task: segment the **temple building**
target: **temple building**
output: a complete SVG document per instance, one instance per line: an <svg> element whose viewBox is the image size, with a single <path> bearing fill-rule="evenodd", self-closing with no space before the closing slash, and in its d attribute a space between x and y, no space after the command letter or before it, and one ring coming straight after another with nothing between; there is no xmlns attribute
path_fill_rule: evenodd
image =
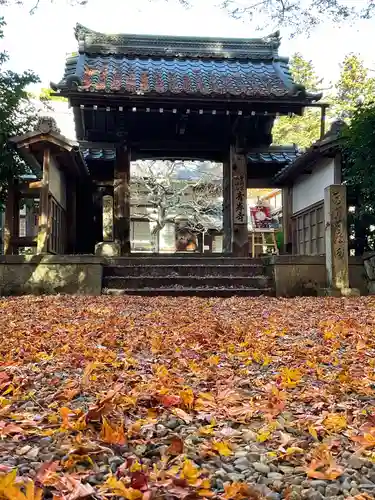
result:
<svg viewBox="0 0 375 500"><path fill-rule="evenodd" d="M137 181L130 168L134 163L147 160L216 162L222 165L222 231L217 230L211 206L217 205L218 193L212 195L203 215L208 220L206 233L211 232L211 243L186 241L185 249L189 246L202 253L207 248L219 250L229 268L241 261L243 265L259 255L280 253L315 258L320 270L319 287L325 284L334 289L349 289L345 190L341 183L341 166L336 134L325 131L325 104L320 102L322 94L310 93L292 79L287 60L279 55L280 37L278 32L265 38L237 39L160 36L98 33L78 24L75 29L78 51L67 58L62 80L50 85L56 95L67 98L74 117L76 140L63 136L52 119L41 119L36 130L10 141L31 168L33 178L13 179L10 184L5 220L4 251L6 255L17 254L20 247L35 246L38 255L88 255L106 258L122 258L125 264L137 249L132 243L133 219L146 220L154 187L141 193L143 211L135 213L131 192ZM296 146L272 145L272 127L278 116L302 115L306 107L321 108L321 138L303 155ZM260 190L254 207L248 207L248 190ZM281 241L276 244L273 226L276 219L282 226ZM20 236L20 199L29 201L23 213L23 232ZM191 184L186 200L203 194ZM32 217L38 215L37 229L28 232ZM312 281L300 270L296 275L301 282ZM173 235L165 246L173 251ZM190 215L186 212L178 217L186 222ZM141 236L138 251L146 250ZM249 291L255 294L263 290L252 286ZM265 237L268 230L273 235L271 242ZM165 219L159 226L163 230L169 221ZM286 291L275 290L277 294L297 293ZM263 291L274 292L266 283ZM223 240L212 243L219 233Z"/></svg>

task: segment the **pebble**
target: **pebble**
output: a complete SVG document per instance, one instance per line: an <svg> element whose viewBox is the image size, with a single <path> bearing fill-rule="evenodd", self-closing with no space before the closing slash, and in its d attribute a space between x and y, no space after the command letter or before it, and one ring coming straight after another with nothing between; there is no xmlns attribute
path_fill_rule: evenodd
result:
<svg viewBox="0 0 375 500"><path fill-rule="evenodd" d="M327 485L325 492L325 493L327 497L331 497L339 495L341 489L338 485L334 484L329 484L331 485Z"/></svg>
<svg viewBox="0 0 375 500"><path fill-rule="evenodd" d="M158 424L156 427L156 433L158 437L164 437L168 434L168 430L164 425Z"/></svg>
<svg viewBox="0 0 375 500"><path fill-rule="evenodd" d="M307 496L308 500L321 500L324 498L323 494L318 491L315 490L311 488L311 489L308 490Z"/></svg>
<svg viewBox="0 0 375 500"><path fill-rule="evenodd" d="M166 427L172 430L176 429L180 424L180 422L176 419L175 418L171 418L167 423L166 421L165 427Z"/></svg>
<svg viewBox="0 0 375 500"><path fill-rule="evenodd" d="M240 450L235 452L235 457L238 458L246 457L248 454L249 453L245 450Z"/></svg>
<svg viewBox="0 0 375 500"><path fill-rule="evenodd" d="M300 493L299 493L295 491L291 491L290 495L289 496L289 500L300 500L301 496Z"/></svg>
<svg viewBox="0 0 375 500"><path fill-rule="evenodd" d="M295 468L291 466L286 466L280 465L278 468L279 470L285 474L293 473L295 472Z"/></svg>
<svg viewBox="0 0 375 500"><path fill-rule="evenodd" d="M270 471L270 467L266 464L259 462L254 462L252 465L255 470L263 474L268 474Z"/></svg>
<svg viewBox="0 0 375 500"><path fill-rule="evenodd" d="M359 494L360 493L358 489L356 488L352 488L350 491L350 495L355 496Z"/></svg>
<svg viewBox="0 0 375 500"><path fill-rule="evenodd" d="M220 478L224 480L226 480L228 476L228 473L222 468L217 470L216 469L215 476Z"/></svg>
<svg viewBox="0 0 375 500"><path fill-rule="evenodd" d="M240 471L245 471L249 469L250 465L250 464L247 459L243 457L244 458L240 458L235 461L234 464L235 469L239 470Z"/></svg>
<svg viewBox="0 0 375 500"><path fill-rule="evenodd" d="M371 472L373 471L369 472L368 477L374 484L375 482L375 472Z"/></svg>
<svg viewBox="0 0 375 500"><path fill-rule="evenodd" d="M278 492L282 490L283 486L283 482L280 480L275 480L272 484L272 488Z"/></svg>
<svg viewBox="0 0 375 500"><path fill-rule="evenodd" d="M216 487L218 491L224 491L224 484L222 480L218 478L216 480Z"/></svg>
<svg viewBox="0 0 375 500"><path fill-rule="evenodd" d="M284 476L283 475L283 474L276 472L270 472L267 474L268 478L275 480L282 480Z"/></svg>
<svg viewBox="0 0 375 500"><path fill-rule="evenodd" d="M318 488L319 487L324 487L324 489L327 485L326 481L322 480L312 480L311 482L311 486Z"/></svg>
<svg viewBox="0 0 375 500"><path fill-rule="evenodd" d="M20 456L24 455L30 451L32 447L28 445L26 445L16 450L17 455L21 455Z"/></svg>
<svg viewBox="0 0 375 500"><path fill-rule="evenodd" d="M230 480L234 482L243 482L245 478L244 478L243 474L233 473L228 473L227 475Z"/></svg>
<svg viewBox="0 0 375 500"><path fill-rule="evenodd" d="M30 467L27 465L21 465L18 470L18 473L21 475L27 474L30 470Z"/></svg>
<svg viewBox="0 0 375 500"><path fill-rule="evenodd" d="M349 479L345 479L343 483L342 484L342 489L345 490L349 491L351 487L350 481Z"/></svg>
<svg viewBox="0 0 375 500"><path fill-rule="evenodd" d="M260 458L260 454L255 452L249 452L248 454L247 452L247 457L248 461L252 463L253 462L259 462Z"/></svg>
<svg viewBox="0 0 375 500"><path fill-rule="evenodd" d="M293 477L291 483L294 485L302 485L303 481L303 477L301 477L295 476L297 477Z"/></svg>
<svg viewBox="0 0 375 500"><path fill-rule="evenodd" d="M222 468L228 473L232 473L235 472L235 469L233 465L232 464L228 464L223 462L222 464Z"/></svg>
<svg viewBox="0 0 375 500"><path fill-rule="evenodd" d="M242 436L245 442L252 442L256 441L257 437L257 434L254 432L250 430L245 432L244 432Z"/></svg>
<svg viewBox="0 0 375 500"><path fill-rule="evenodd" d="M352 469L356 469L357 470L362 468L365 464L364 460L358 457L358 456L353 455L349 458L348 463L348 464Z"/></svg>
<svg viewBox="0 0 375 500"><path fill-rule="evenodd" d="M108 462L110 466L112 472L116 472L117 468L124 463L124 459L122 457L116 456L114 456L109 458Z"/></svg>
<svg viewBox="0 0 375 500"><path fill-rule="evenodd" d="M359 483L364 484L366 485L375 487L375 484L373 482L366 478L366 476L362 476L359 480Z"/></svg>
<svg viewBox="0 0 375 500"><path fill-rule="evenodd" d="M39 448L31 448L25 455L25 457L32 460L33 459L34 459L38 456L39 452Z"/></svg>

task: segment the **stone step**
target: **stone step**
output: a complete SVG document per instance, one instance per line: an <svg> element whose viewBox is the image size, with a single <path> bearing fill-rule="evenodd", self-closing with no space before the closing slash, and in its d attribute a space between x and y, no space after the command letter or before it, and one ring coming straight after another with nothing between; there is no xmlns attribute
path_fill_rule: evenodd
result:
<svg viewBox="0 0 375 500"><path fill-rule="evenodd" d="M107 265L127 266L160 265L208 265L206 266L231 265L237 266L242 265L263 265L262 259L258 259L224 256L220 256L216 257L212 256L198 256L184 255L179 256L174 255L161 255L157 256L151 255L145 256L147 255L107 258Z"/></svg>
<svg viewBox="0 0 375 500"><path fill-rule="evenodd" d="M213 288L207 287L205 288L191 287L173 288L168 288L118 289L103 288L103 294L115 296L129 295L150 296L186 296L209 297L221 297L244 296L260 297L261 296L275 296L275 291L271 288L266 288L262 289L256 288Z"/></svg>
<svg viewBox="0 0 375 500"><path fill-rule="evenodd" d="M253 276L262 275L264 271L264 266L257 264L236 265L230 264L220 264L216 265L208 264L156 264L152 265L148 264L143 265L137 264L132 265L109 265L104 267L104 276L119 276L123 277L134 276L210 276Z"/></svg>
<svg viewBox="0 0 375 500"><path fill-rule="evenodd" d="M110 289L136 289L171 288L175 287L186 288L233 288L260 288L258 289L269 288L271 281L269 277L259 275L257 276L141 276L130 276L126 277L118 276L108 276L103 278L103 287Z"/></svg>

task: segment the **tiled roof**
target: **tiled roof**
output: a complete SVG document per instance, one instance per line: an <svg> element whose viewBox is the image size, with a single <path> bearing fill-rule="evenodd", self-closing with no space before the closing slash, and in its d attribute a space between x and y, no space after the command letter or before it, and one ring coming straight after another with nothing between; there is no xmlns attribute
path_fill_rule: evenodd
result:
<svg viewBox="0 0 375 500"><path fill-rule="evenodd" d="M296 158L302 154L302 153L297 150L284 150L274 151L270 151L251 153L248 156L248 161L252 163L277 163L286 165L292 163Z"/></svg>
<svg viewBox="0 0 375 500"><path fill-rule="evenodd" d="M116 155L116 150L114 149L86 149L82 151L83 156L85 160L107 160L111 161L115 159Z"/></svg>
<svg viewBox="0 0 375 500"><path fill-rule="evenodd" d="M264 97L287 97L290 93L291 82L282 77L282 73L276 63L220 61L194 60L163 60L118 58L111 56L105 56L99 57L85 56L82 78L82 89L89 91L116 92L139 95L147 95L154 94L171 95L175 94L194 95Z"/></svg>
<svg viewBox="0 0 375 500"><path fill-rule="evenodd" d="M278 33L265 39L212 39L177 37L167 37L132 35L107 35L91 31L79 25L75 30L79 46L79 53L67 58L64 78L55 88L65 91L74 90L107 93L119 93L127 95L160 96L174 95L187 96L233 97L277 99L318 100L319 96L308 95L302 87L294 84L289 71L288 60L279 57L277 51L280 41Z"/></svg>
<svg viewBox="0 0 375 500"><path fill-rule="evenodd" d="M296 158L302 154L296 149L289 147L271 147L269 149L262 152L254 152L248 154L248 162L253 163L275 163L287 165L293 162ZM83 151L84 160L106 160L111 161L115 159L116 153L115 149L87 149Z"/></svg>

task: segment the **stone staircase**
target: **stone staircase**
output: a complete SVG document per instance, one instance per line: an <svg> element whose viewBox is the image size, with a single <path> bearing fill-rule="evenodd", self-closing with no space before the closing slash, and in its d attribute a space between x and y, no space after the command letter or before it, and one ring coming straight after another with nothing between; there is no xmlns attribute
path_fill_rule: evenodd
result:
<svg viewBox="0 0 375 500"><path fill-rule="evenodd" d="M182 256L152 256L148 255L107 259L108 263L104 268L103 286L102 293L109 295L132 295L199 296L232 296L236 295L249 296L274 295L274 287L272 278L266 275L266 268L260 259L252 259L228 257Z"/></svg>

